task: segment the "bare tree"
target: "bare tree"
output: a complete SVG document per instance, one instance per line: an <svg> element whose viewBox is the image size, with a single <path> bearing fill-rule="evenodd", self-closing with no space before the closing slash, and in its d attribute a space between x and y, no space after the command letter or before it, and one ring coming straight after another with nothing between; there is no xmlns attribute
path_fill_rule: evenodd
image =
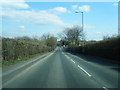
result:
<svg viewBox="0 0 120 90"><path fill-rule="evenodd" d="M78 45L79 43L79 41L81 41L85 40L85 34L80 26L76 25L70 28L65 28L65 30L63 32L64 39L72 43L73 44L74 44Z"/></svg>
<svg viewBox="0 0 120 90"><path fill-rule="evenodd" d="M112 38L118 37L118 34L115 34L111 35L105 35L103 36L103 40L111 39Z"/></svg>
<svg viewBox="0 0 120 90"><path fill-rule="evenodd" d="M54 48L57 44L57 38L52 35L48 33L46 34L44 34L41 38L45 43L46 45L52 48Z"/></svg>
<svg viewBox="0 0 120 90"><path fill-rule="evenodd" d="M44 34L43 34L41 38L41 40L46 40L52 36L53 35L51 35L48 33Z"/></svg>

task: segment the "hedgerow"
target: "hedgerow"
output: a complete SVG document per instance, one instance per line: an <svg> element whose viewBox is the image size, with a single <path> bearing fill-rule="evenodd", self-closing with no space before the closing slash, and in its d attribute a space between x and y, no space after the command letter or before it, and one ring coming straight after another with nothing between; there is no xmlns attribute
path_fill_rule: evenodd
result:
<svg viewBox="0 0 120 90"><path fill-rule="evenodd" d="M83 46L75 47L69 47L65 50L73 52L80 53L88 55L96 56L110 59L119 60L120 56L119 58L119 50L118 52L119 48L120 44L119 45L120 39L120 37L114 37L116 38L106 39L108 40L103 40L92 43L87 44Z"/></svg>
<svg viewBox="0 0 120 90"><path fill-rule="evenodd" d="M47 45L45 40L29 39L24 39L26 40L22 39L14 39L6 38L2 38L2 55L3 59L2 57L3 61L5 61L14 60L25 57L29 57L29 56L41 53L52 51L55 47L56 45L56 40L54 40L55 44L54 42L53 45ZM52 42L52 41L53 40L49 41Z"/></svg>

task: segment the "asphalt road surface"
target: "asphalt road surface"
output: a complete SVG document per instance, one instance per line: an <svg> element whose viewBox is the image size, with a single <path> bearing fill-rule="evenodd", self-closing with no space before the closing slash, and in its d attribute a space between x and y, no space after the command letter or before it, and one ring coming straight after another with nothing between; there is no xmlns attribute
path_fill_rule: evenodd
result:
<svg viewBox="0 0 120 90"><path fill-rule="evenodd" d="M112 68L114 68L118 66L115 64L109 65L101 64L94 62L91 60L96 58L89 58L89 59L74 55L63 51L62 48L58 47L57 47L55 51L39 57L35 59L22 62L9 67L3 68L3 88L103 88L103 90L110 90L107 88L118 88L118 71ZM97 58L95 61L98 60Z"/></svg>

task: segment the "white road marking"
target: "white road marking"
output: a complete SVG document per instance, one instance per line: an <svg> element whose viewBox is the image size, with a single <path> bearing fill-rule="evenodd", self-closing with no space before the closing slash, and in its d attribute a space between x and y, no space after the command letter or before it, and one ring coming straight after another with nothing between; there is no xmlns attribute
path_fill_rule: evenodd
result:
<svg viewBox="0 0 120 90"><path fill-rule="evenodd" d="M107 90L109 89L103 86L102 88L106 90Z"/></svg>
<svg viewBox="0 0 120 90"><path fill-rule="evenodd" d="M90 77L93 76L88 73L88 72L78 65L79 68L83 71ZM74 63L76 62L72 59L70 59L70 57L66 55L65 56L69 59Z"/></svg>
<svg viewBox="0 0 120 90"><path fill-rule="evenodd" d="M69 57L70 56L64 55L69 59L74 63L76 62Z"/></svg>
<svg viewBox="0 0 120 90"><path fill-rule="evenodd" d="M71 59L71 60L74 64L76 62Z"/></svg>
<svg viewBox="0 0 120 90"><path fill-rule="evenodd" d="M78 65L78 67L82 70L90 77L93 76L91 75L81 67Z"/></svg>
<svg viewBox="0 0 120 90"><path fill-rule="evenodd" d="M69 60L71 58L66 55L66 56Z"/></svg>

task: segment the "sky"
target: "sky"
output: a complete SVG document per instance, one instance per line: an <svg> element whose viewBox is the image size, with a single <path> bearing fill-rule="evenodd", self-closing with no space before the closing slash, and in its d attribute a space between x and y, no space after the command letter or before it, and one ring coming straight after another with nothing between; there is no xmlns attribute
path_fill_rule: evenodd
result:
<svg viewBox="0 0 120 90"><path fill-rule="evenodd" d="M2 28L2 36L12 38L20 36L39 37L46 33L49 33L57 37L60 32L61 34L65 27L71 27L75 25L80 25L81 27L82 18L81 11L84 12L84 31L86 34L86 40L102 40L103 38L103 36L110 35L108 36L113 35L118 33L118 6L117 2L25 2L24 0L20 0L20 2L1 2L0 13L0 24L1 24L0 28ZM79 13L75 13L76 10L80 12Z"/></svg>

